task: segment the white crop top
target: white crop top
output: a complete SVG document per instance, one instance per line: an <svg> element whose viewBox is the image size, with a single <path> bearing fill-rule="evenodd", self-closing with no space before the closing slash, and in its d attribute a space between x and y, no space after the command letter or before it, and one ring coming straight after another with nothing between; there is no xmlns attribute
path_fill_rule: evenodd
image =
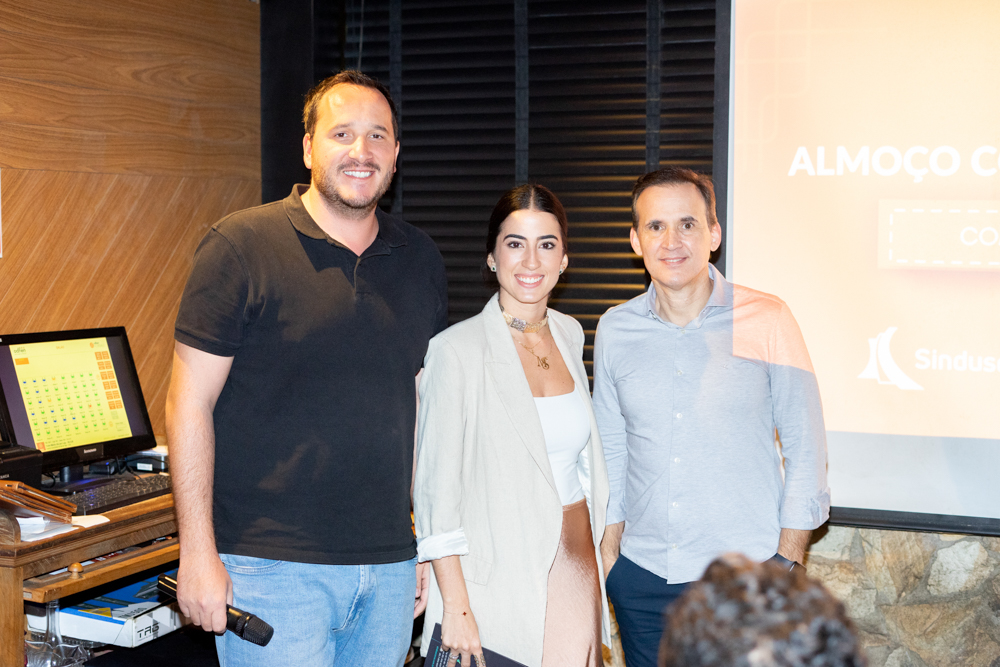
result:
<svg viewBox="0 0 1000 667"><path fill-rule="evenodd" d="M591 435L590 420L584 402L575 389L567 394L550 397L534 397L545 440L554 480L562 505L568 505L585 498L578 471L578 459Z"/></svg>

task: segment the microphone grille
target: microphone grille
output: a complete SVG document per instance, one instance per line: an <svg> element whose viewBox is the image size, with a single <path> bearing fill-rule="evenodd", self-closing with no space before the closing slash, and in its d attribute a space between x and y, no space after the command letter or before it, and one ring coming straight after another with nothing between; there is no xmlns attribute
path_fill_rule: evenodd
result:
<svg viewBox="0 0 1000 667"><path fill-rule="evenodd" d="M245 626L241 636L244 639L260 646L266 646L272 638L274 630L268 623L257 617L251 615Z"/></svg>

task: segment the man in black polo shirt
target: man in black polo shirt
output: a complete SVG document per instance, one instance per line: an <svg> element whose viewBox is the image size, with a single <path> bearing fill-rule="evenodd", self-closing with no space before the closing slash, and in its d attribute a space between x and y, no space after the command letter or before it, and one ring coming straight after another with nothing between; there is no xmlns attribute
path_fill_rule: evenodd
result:
<svg viewBox="0 0 1000 667"><path fill-rule="evenodd" d="M446 280L441 256L429 236L375 206L391 181L399 148L394 107L385 88L358 72L344 72L320 83L308 96L305 112L304 162L313 172L310 186L296 186L285 200L232 214L214 225L199 247L176 322L174 364L167 406L167 424L181 544L178 598L182 611L205 630L224 631L226 602L261 616L276 629L266 649L223 634L216 642L223 665L320 665L403 664L415 613L422 610L426 578L417 568L409 511L415 413L415 383L429 339L447 325Z"/></svg>

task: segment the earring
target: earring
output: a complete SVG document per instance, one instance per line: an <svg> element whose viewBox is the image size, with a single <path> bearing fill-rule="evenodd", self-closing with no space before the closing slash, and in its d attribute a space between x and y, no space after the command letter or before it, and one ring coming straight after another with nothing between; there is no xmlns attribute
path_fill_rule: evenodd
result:
<svg viewBox="0 0 1000 667"><path fill-rule="evenodd" d="M495 273L496 273L497 270L495 265L491 265L493 266L490 266L490 270Z"/></svg>
<svg viewBox="0 0 1000 667"><path fill-rule="evenodd" d="M562 275L564 271L564 269L560 269L559 271L559 275Z"/></svg>

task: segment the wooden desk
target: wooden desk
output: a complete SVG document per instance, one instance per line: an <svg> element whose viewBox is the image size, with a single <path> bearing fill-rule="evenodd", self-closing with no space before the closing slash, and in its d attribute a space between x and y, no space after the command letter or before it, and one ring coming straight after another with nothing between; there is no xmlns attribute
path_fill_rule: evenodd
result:
<svg viewBox="0 0 1000 667"><path fill-rule="evenodd" d="M90 528L80 529L35 542L21 542L18 524L8 512L0 510L0 667L24 667L24 600L43 602L82 591L179 558L177 539L164 541L141 550L87 566L82 574L74 577L68 573L46 577L39 576L57 569L160 537L175 534L177 530L172 496L170 494L106 512L109 522Z"/></svg>

